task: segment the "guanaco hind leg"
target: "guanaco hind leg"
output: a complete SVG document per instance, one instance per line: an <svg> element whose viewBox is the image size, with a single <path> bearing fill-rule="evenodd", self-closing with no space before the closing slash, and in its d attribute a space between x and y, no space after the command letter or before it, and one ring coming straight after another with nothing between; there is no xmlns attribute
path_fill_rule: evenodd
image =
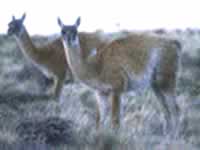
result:
<svg viewBox="0 0 200 150"><path fill-rule="evenodd" d="M178 130L177 129L177 125L179 122L178 123L179 111L180 111L176 101L176 86L175 82L174 84L163 87L161 85L163 84L159 84L163 81L161 80L157 80L156 77L156 72L153 76L152 87L156 96L157 96L158 100L161 105L164 112L164 114L166 122L164 129L164 132L167 133L170 131Z"/></svg>

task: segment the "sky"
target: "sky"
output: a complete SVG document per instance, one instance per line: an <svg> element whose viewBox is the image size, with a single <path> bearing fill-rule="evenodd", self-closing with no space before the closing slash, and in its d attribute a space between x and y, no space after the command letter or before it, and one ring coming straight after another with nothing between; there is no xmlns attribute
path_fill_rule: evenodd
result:
<svg viewBox="0 0 200 150"><path fill-rule="evenodd" d="M13 15L17 18L21 17L24 12L26 13L26 18L24 23L28 31L31 35L38 34L45 35L59 33L60 29L57 23L57 17L60 17L64 24L73 24L79 15L81 19L80 31L86 31L90 32L101 29L106 32L111 32L125 29L128 30L142 30L160 28L172 29L177 28L183 29L188 27L193 28L200 28L200 0L97 0L29 0L2 0L0 7L0 33L6 33L7 29L7 25L11 20Z"/></svg>

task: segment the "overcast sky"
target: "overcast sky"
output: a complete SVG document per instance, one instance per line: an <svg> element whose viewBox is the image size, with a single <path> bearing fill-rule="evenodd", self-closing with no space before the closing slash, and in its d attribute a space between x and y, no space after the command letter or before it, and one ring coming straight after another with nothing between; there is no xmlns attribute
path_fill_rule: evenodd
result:
<svg viewBox="0 0 200 150"><path fill-rule="evenodd" d="M24 12L28 15L26 16L25 25L30 34L50 34L59 32L59 27L57 24L57 17L60 16L62 20L65 24L70 24L74 23L77 17L81 15L81 22L80 31L94 31L98 29L101 29L105 31L116 31L120 29L146 29L159 28L164 27L169 29L174 28L185 28L189 27L200 28L200 0L98 0L100 1L94 0L2 0L0 7L0 33L5 33L7 29L7 25L13 14L17 18L21 17Z"/></svg>

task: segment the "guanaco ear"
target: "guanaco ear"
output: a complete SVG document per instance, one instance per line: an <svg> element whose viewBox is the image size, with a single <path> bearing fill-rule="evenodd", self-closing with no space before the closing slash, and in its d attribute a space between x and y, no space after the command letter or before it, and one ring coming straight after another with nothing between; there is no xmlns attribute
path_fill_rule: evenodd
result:
<svg viewBox="0 0 200 150"><path fill-rule="evenodd" d="M21 18L22 23L26 17L26 13L24 13Z"/></svg>
<svg viewBox="0 0 200 150"><path fill-rule="evenodd" d="M58 24L62 29L64 26L64 25L59 17L57 19Z"/></svg>
<svg viewBox="0 0 200 150"><path fill-rule="evenodd" d="M75 23L76 27L78 27L80 25L81 19L82 18L78 17Z"/></svg>

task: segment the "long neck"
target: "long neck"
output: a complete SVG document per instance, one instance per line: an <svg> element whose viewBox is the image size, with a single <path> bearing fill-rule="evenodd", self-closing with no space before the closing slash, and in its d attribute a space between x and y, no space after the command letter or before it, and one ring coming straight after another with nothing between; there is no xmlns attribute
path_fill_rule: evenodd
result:
<svg viewBox="0 0 200 150"><path fill-rule="evenodd" d="M19 35L15 35L16 40L21 49L25 55L28 55L28 57L35 57L37 54L36 50L37 50L33 43L32 42L32 41L26 29L24 28Z"/></svg>
<svg viewBox="0 0 200 150"><path fill-rule="evenodd" d="M98 71L99 67L97 61L92 62L88 62L85 58L83 52L83 51L80 44L79 39L77 36L77 40L76 44L75 44L68 46L67 46L64 41L64 44L67 57L67 59L69 62L70 67L75 76L76 76L81 80L95 79L98 74Z"/></svg>

